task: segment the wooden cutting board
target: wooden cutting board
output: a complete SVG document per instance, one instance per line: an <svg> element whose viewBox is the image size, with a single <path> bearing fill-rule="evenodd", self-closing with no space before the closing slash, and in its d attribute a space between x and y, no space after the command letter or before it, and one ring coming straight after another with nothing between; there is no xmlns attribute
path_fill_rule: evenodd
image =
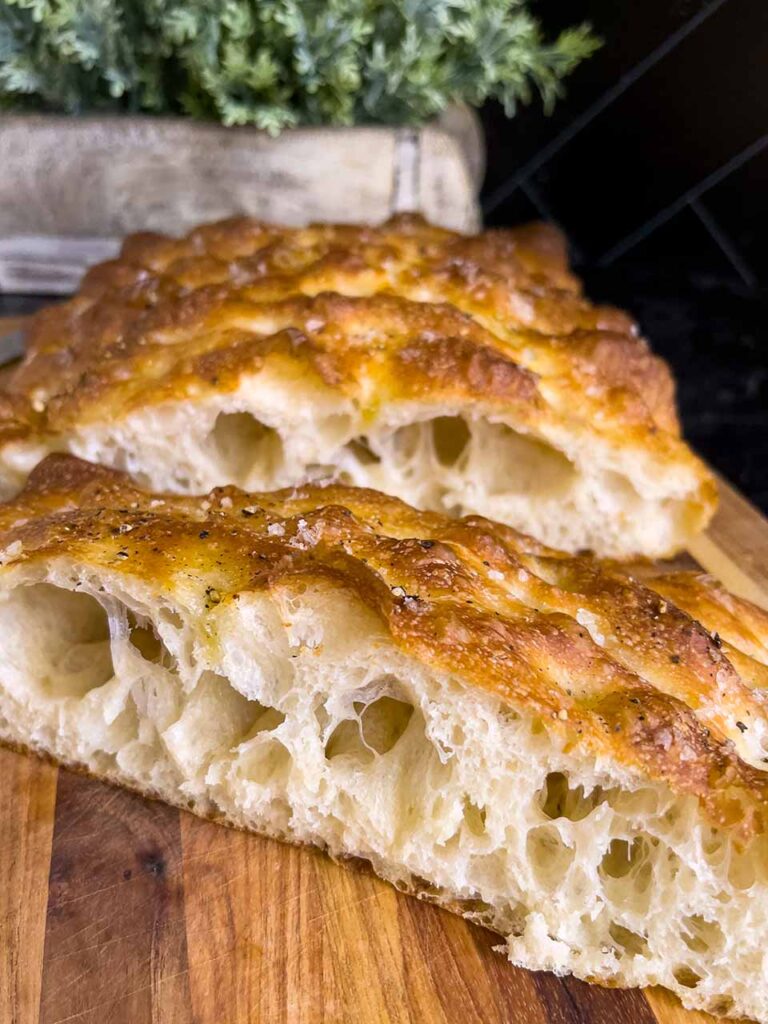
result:
<svg viewBox="0 0 768 1024"><path fill-rule="evenodd" d="M341 867L319 853L235 832L15 753L0 750L0 1024L396 1024L703 1024L712 1017L683 1011L674 997L662 991L611 990L512 967L493 949L499 938L448 913L398 893L362 867ZM690 555L736 592L768 606L768 522L724 483L721 507L710 532L695 543Z"/></svg>

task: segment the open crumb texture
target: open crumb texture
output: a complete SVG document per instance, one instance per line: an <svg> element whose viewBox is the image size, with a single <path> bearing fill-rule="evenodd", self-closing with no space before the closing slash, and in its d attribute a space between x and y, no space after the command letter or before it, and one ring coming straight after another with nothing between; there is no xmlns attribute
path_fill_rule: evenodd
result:
<svg viewBox="0 0 768 1024"><path fill-rule="evenodd" d="M26 356L0 397L0 486L11 495L45 452L64 450L129 472L145 486L195 493L229 482L247 489L270 489L324 477L381 489L424 509L488 515L571 551L589 548L607 556L669 555L706 524L715 506L715 488L710 473L681 440L670 371L651 351L626 313L588 302L568 268L564 241L555 229L542 223L465 237L430 225L415 216L400 216L378 227L323 225L289 229L243 218L200 227L181 240L149 234L128 237L119 258L91 270L73 300L36 315Z"/></svg>
<svg viewBox="0 0 768 1024"><path fill-rule="evenodd" d="M0 511L0 737L110 780L262 834L318 845L339 857L364 857L384 879L496 929L515 963L617 985L666 985L690 1007L768 1020L768 861L765 685L768 681L768 615L699 573L659 573L648 567L635 577L611 563L567 555L477 516L458 520L414 509L381 494L334 484L248 494L228 486L201 497L145 493L124 474L55 454L34 471L26 488Z"/></svg>

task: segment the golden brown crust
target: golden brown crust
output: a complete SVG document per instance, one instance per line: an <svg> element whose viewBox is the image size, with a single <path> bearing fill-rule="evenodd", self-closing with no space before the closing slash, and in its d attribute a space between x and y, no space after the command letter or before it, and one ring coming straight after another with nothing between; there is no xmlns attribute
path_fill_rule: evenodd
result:
<svg viewBox="0 0 768 1024"><path fill-rule="evenodd" d="M692 497L704 522L714 507L715 491L711 476L680 439L672 377L665 363L652 354L625 313L588 303L568 269L564 243L557 230L541 224L465 237L430 225L417 217L400 217L377 227L322 225L288 229L243 218L202 226L180 240L145 234L127 239L120 258L90 270L74 300L38 315L30 331L27 356L9 382L15 413L0 416L0 440L64 435L76 425L110 421L143 405L235 389L242 377L274 362L285 372L341 390L366 412L375 404L412 398L503 415L535 433L578 434L618 449L641 451L659 466L697 481Z"/></svg>
<svg viewBox="0 0 768 1024"><path fill-rule="evenodd" d="M64 456L50 456L35 470L19 498L0 507L0 546L4 572L66 558L92 570L128 575L154 588L213 628L220 609L250 590L281 590L316 581L351 591L377 614L394 641L406 653L435 668L452 673L534 715L572 747L583 747L700 800L713 822L746 832L763 831L768 797L768 774L742 761L737 750L754 762L754 739L768 723L763 695L742 678L719 639L669 599L672 590L697 609L710 600L723 609L722 597L698 574L654 577L647 586L606 563L562 555L510 529L473 516L457 521L418 511L376 492L333 485L247 495L233 488L217 489L208 498L150 495L135 488L125 475ZM768 661L728 625L731 648L759 673ZM768 639L766 617L744 604L756 643Z"/></svg>
<svg viewBox="0 0 768 1024"><path fill-rule="evenodd" d="M78 383L48 400L47 419L51 428L59 431L95 416L103 416L107 403L113 416L127 413L144 405L209 390L232 390L244 372L256 372L268 361L301 362L303 376L354 396L362 404L361 385L370 369L375 366L376 388L370 399L372 409L393 397L404 399L428 396L435 401L466 398L469 393L501 408L517 405L519 415L546 415L546 407L538 393L534 376L497 352L491 334L452 308L404 302L394 297L350 298L329 293L260 304L254 309L233 299L223 302L217 294L197 292L171 307L161 307L146 316L140 334L131 333L104 351L95 371L89 344L72 352L67 368L59 371ZM186 339L182 358L173 340L181 333ZM26 378L22 368L14 385Z"/></svg>
<svg viewBox="0 0 768 1024"><path fill-rule="evenodd" d="M24 438L35 432L38 428L40 418L29 401L22 395L0 392L0 444Z"/></svg>
<svg viewBox="0 0 768 1024"><path fill-rule="evenodd" d="M768 612L730 593L713 577L704 573L670 573L652 580L650 585L661 594L668 598L691 616L701 622L709 633L717 637L719 643L746 683L752 687L768 691Z"/></svg>

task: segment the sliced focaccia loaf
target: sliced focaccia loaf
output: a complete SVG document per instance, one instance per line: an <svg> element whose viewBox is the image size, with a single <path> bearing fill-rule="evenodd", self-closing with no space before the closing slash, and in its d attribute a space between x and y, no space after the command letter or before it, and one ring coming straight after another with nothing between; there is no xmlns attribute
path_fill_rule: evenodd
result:
<svg viewBox="0 0 768 1024"><path fill-rule="evenodd" d="M198 497L147 494L122 474L66 456L49 456L16 499L0 507L0 739L205 815L270 836L320 845L336 856L366 857L383 878L496 929L515 963L618 985L666 984L689 1006L768 1020L768 772L768 724L763 693L768 681L768 614L728 595L702 575L674 573L640 581L604 563L567 556L480 517L458 521L418 511L375 492L335 486L250 495L229 487Z"/></svg>
<svg viewBox="0 0 768 1024"><path fill-rule="evenodd" d="M10 495L44 453L64 450L129 472L145 486L191 494L223 483L260 490L331 477L348 483L376 487L426 509L491 516L568 550L588 548L611 557L673 553L707 523L715 504L713 478L680 438L670 371L648 348L624 313L587 302L568 271L561 237L544 225L464 237L407 217L375 228L323 225L291 230L244 219L200 228L182 240L143 235L127 240L121 258L92 271L74 300L39 315L31 331L28 353L0 398L0 485Z"/></svg>

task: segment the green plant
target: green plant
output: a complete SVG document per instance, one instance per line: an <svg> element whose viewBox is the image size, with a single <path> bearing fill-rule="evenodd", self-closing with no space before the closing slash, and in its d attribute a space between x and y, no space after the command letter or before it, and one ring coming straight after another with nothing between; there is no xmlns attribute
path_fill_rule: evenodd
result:
<svg viewBox="0 0 768 1024"><path fill-rule="evenodd" d="M43 109L76 113L94 111L178 113L219 120L228 125L252 124L274 133L295 124L410 123L426 120L455 99L476 105L493 96L512 114L518 101L529 102L535 87L548 110L558 95L560 79L599 45L585 25L568 29L548 43L523 0L0 0L0 104L7 109Z"/></svg>

